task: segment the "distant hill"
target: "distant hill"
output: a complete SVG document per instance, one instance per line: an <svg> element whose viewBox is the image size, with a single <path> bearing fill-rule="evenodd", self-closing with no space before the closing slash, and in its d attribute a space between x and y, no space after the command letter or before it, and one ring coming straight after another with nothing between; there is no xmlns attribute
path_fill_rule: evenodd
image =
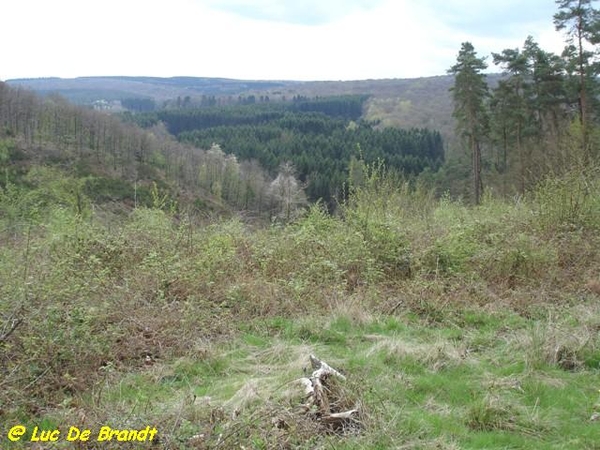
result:
<svg viewBox="0 0 600 450"><path fill-rule="evenodd" d="M424 127L439 131L446 141L450 141L454 134L454 120L452 116L453 105L449 90L453 84L453 76L436 76L423 78L351 81L343 82L315 82L294 86L293 89L302 95L370 94L372 98L367 102L364 114L364 118L370 121L379 121L382 126L395 126L403 128L418 127Z"/></svg>
<svg viewBox="0 0 600 450"><path fill-rule="evenodd" d="M269 96L271 100L289 100L296 96L308 97L356 94L370 94L363 116L366 120L379 122L381 126L395 126L403 128L424 127L439 131L450 146L454 141L454 120L452 116L453 105L449 90L453 83L452 76L441 76L410 79L361 80L353 81L315 81L311 82L289 81L267 81L237 80L221 78L177 77L169 78L147 77L118 77L86 77L70 79L51 78L7 80L7 84L23 86L42 94L56 93L78 104L93 104L97 102L108 102L134 98L152 99L159 105L164 101L187 97L196 98L203 96L230 97L257 95ZM496 84L499 75L489 75L490 85Z"/></svg>
<svg viewBox="0 0 600 450"><path fill-rule="evenodd" d="M113 76L109 77L82 77L69 79L61 78L40 78L7 80L7 84L14 86L19 85L33 90L43 95L52 94L58 94L75 103L82 104L91 104L96 101L102 100L109 101L136 97L153 99L157 101L172 99L176 97L210 95L221 96L236 95L253 90L262 90L277 89L292 86L298 83L293 81L263 81L237 80L222 78L181 77L164 78L154 77L130 77Z"/></svg>
<svg viewBox="0 0 600 450"><path fill-rule="evenodd" d="M381 126L394 126L404 128L423 127L439 131L447 144L451 147L455 144L455 122L452 116L453 110L453 103L450 89L454 83L453 77L449 75L408 79L397 79L342 81L312 82L297 84L287 88L288 95L318 96L358 94L368 94L372 97L366 103L364 114L366 120L380 122ZM502 75L496 74L488 74L488 83L494 88Z"/></svg>

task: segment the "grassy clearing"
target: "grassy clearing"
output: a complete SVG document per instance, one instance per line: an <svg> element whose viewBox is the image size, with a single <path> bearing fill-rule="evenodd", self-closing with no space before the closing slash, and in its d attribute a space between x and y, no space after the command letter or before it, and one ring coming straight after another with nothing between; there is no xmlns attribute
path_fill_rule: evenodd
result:
<svg viewBox="0 0 600 450"><path fill-rule="evenodd" d="M514 204L489 198L476 210L448 200L436 201L425 190L413 190L374 169L341 209L341 217L331 217L316 205L296 223L255 230L236 219L201 225L181 214L175 217L160 210L140 208L119 223L102 221L92 214L79 215L61 206L39 211L37 221L19 231L14 215L0 251L1 346L0 415L2 448L30 448L32 443L9 443L6 433L16 424L66 430L70 425L96 430L105 425L118 428L158 427L158 448L340 448L447 448L598 448L600 429L595 418L600 412L600 338L598 181L591 176L586 183L585 198L548 207L551 198L570 188L571 179L544 185L535 198ZM315 354L348 376L338 388L340 403L360 411L356 424L341 433L332 433L301 407L304 392L298 381L308 369L310 354ZM93 443L80 448L137 448L133 443ZM43 448L73 448L61 439Z"/></svg>

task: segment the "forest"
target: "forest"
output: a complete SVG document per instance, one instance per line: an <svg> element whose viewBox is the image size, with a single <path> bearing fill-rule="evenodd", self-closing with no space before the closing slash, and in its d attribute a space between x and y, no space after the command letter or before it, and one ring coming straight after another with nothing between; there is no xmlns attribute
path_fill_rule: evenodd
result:
<svg viewBox="0 0 600 450"><path fill-rule="evenodd" d="M360 120L363 113L363 103L367 100L367 96L350 96L315 98L311 100L298 96L287 102L254 102L241 97L237 106L218 106L190 109L173 109L133 116L134 122L147 127L162 123L179 141L203 148L209 148L216 143L225 153L234 155L241 161L256 161L270 173L275 174L282 164L291 163L310 201L322 200L333 206L335 199L341 199L344 184L347 180L351 159L363 159L368 163L381 159L386 165L408 175L417 175L427 168L435 172L444 162L444 148L439 132L425 129L415 129L405 130L394 128L377 129L374 125Z"/></svg>
<svg viewBox="0 0 600 450"><path fill-rule="evenodd" d="M368 118L367 96L294 96L285 100L251 92L220 105L218 98L173 98L164 108L132 102L133 113L118 114L77 106L57 95L44 96L0 82L0 447L4 449L64 448L265 449L595 449L600 441L600 156L597 49L600 42L600 11L587 1L559 0L554 26L566 34L564 54L549 54L528 37L522 49L505 49L490 56L504 72L489 83L486 61L469 41L462 44L450 70L456 134L449 145L434 128L394 128ZM143 436L147 443L128 441L130 436Z"/></svg>
<svg viewBox="0 0 600 450"><path fill-rule="evenodd" d="M523 195L549 174L557 174L574 167L584 168L599 157L599 137L596 124L598 119L598 81L599 69L594 48L600 40L600 35L595 24L597 19L590 1L575 7L569 2L560 2L560 12L555 15L554 20L557 30L566 30L568 44L561 56L542 49L529 35L521 48L507 49L492 54L493 63L503 70L503 77L492 90L487 82L485 70L489 67L484 57L479 57L472 43L466 42L462 44L455 64L447 72L455 76L455 83L452 89L457 132L471 157L472 188L471 197L475 204L479 204L484 188L483 179L486 173L489 178L501 181L500 191L506 194L513 192Z"/></svg>
<svg viewBox="0 0 600 450"><path fill-rule="evenodd" d="M125 114L123 119L72 105L59 97L39 97L23 88L13 88L3 84L1 94L4 100L1 112L8 144L35 160L68 169L78 177L86 177L82 188L95 199L147 201L152 182L186 191L185 198L195 198L196 205L247 210L260 215L281 213L283 201L273 194L277 177L281 175L297 187L278 196L296 197L295 203L302 205L307 197L310 201L322 200L333 210L337 201L343 200L351 167L357 177L363 165L379 160L409 176L416 176L425 169L436 171L444 161L443 143L439 133L425 129L378 128L360 120L364 96L309 99L298 97L289 102L255 104L242 100L240 105L169 109L149 113ZM11 165L8 157L5 179L15 181L23 166ZM140 185L135 194L123 188L125 183ZM11 136L19 136L18 146Z"/></svg>

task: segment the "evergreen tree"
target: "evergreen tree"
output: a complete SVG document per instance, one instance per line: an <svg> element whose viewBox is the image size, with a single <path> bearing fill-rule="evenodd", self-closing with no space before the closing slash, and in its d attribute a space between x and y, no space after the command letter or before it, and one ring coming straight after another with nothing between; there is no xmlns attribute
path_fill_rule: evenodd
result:
<svg viewBox="0 0 600 450"><path fill-rule="evenodd" d="M531 61L532 77L531 85L530 108L535 119L537 143L544 153L543 158L546 168L556 170L564 167L568 161L563 159L559 144L568 118L567 111L567 94L565 72L565 63L561 57L550 52L543 51L533 40L527 39L524 49Z"/></svg>
<svg viewBox="0 0 600 450"><path fill-rule="evenodd" d="M464 42L457 58L457 63L449 69L448 73L455 76L454 86L451 90L453 94L454 106L454 116L457 121L457 131L467 140L472 159L473 191L475 204L479 204L483 188L481 176L481 144L487 130L488 118L486 107L486 99L489 94L486 76L481 72L487 68L484 58L478 58L476 52L471 42Z"/></svg>
<svg viewBox="0 0 600 450"><path fill-rule="evenodd" d="M504 96L497 102L505 107L501 110L505 115L503 122L509 125L515 144L520 163L520 189L523 194L525 190L525 181L526 163L523 148L523 141L529 124L531 120L529 104L531 69L528 54L517 49L506 49L501 53L492 53L494 64L502 66L505 74L510 76L506 79L500 81L498 87L494 92L494 96ZM506 167L506 155L503 162Z"/></svg>
<svg viewBox="0 0 600 450"><path fill-rule="evenodd" d="M509 147L512 142L514 128L512 122L512 115L513 107L512 103L513 97L513 90L509 84L500 82L494 90L490 103L491 111L491 127L492 139L496 149L496 155L495 168L500 173L506 172L508 168L508 159Z"/></svg>
<svg viewBox="0 0 600 450"><path fill-rule="evenodd" d="M566 31L569 45L562 54L567 60L571 75L576 79L578 112L582 130L582 149L587 153L588 136L590 120L590 103L594 96L594 92L597 83L596 78L600 72L594 58L595 52L590 50L590 45L594 46L600 42L600 11L592 6L593 0L556 0L559 10L554 16L554 24L558 31Z"/></svg>

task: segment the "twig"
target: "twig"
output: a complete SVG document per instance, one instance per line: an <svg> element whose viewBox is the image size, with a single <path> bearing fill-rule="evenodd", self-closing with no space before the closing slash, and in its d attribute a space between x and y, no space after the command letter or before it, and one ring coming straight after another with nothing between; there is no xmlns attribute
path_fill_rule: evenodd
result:
<svg viewBox="0 0 600 450"><path fill-rule="evenodd" d="M3 378L5 379L1 382L0 383L0 387L4 385L10 378L20 367L20 365L16 365L8 375Z"/></svg>
<svg viewBox="0 0 600 450"><path fill-rule="evenodd" d="M0 336L0 343L1 343L7 340L8 338L16 329L23 321L23 319L13 319L12 322L10 329L7 332Z"/></svg>
<svg viewBox="0 0 600 450"><path fill-rule="evenodd" d="M181 402L181 407L178 409L177 416L174 422L173 426L171 430L171 435L174 435L178 427L181 420L181 419L185 405L185 397Z"/></svg>
<svg viewBox="0 0 600 450"><path fill-rule="evenodd" d="M391 315L395 313L398 308L404 304L404 299L402 299L393 306L388 313L388 315Z"/></svg>
<svg viewBox="0 0 600 450"><path fill-rule="evenodd" d="M108 369L104 370L104 376L100 384L100 385L97 396L96 397L96 406L99 408L101 405L101 397L104 386L108 377Z"/></svg>
<svg viewBox="0 0 600 450"><path fill-rule="evenodd" d="M41 374L35 379L26 386L23 390L25 392L31 387L35 384L42 378L50 371L50 367L47 367L42 374Z"/></svg>

